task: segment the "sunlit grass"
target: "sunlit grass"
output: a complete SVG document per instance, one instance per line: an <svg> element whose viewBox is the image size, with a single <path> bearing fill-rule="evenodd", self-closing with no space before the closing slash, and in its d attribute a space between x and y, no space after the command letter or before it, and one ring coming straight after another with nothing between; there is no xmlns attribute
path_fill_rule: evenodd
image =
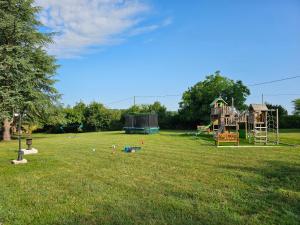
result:
<svg viewBox="0 0 300 225"><path fill-rule="evenodd" d="M16 166L10 165L10 160L16 158L17 142L0 143L0 223L7 225L29 224L33 225L52 224L156 224L300 224L300 147L229 149L220 149L213 146L210 140L199 138L179 132L170 132L153 135L127 135L117 132L49 135L45 134L35 134L34 147L39 149L39 154L26 156L29 164ZM299 143L300 132L295 130L281 134L281 139L287 142ZM135 153L125 153L121 151L125 145L143 146L142 150ZM117 145L117 152L112 154L112 145Z"/></svg>

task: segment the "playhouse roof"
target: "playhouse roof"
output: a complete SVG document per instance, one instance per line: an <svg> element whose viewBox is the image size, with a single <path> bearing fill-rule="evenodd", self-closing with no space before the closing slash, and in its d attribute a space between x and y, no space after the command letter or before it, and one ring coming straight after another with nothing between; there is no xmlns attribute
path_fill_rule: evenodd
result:
<svg viewBox="0 0 300 225"><path fill-rule="evenodd" d="M254 110L255 111L267 111L268 109L266 105L264 104L250 104L249 108Z"/></svg>
<svg viewBox="0 0 300 225"><path fill-rule="evenodd" d="M214 106L216 102L221 101L226 104L227 104L223 98L221 97L219 97L215 99L210 105L210 107L213 107Z"/></svg>

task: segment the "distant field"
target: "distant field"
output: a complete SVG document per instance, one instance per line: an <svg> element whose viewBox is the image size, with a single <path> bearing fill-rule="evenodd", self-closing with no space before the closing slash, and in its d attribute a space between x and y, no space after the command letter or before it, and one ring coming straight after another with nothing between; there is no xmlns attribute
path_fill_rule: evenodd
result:
<svg viewBox="0 0 300 225"><path fill-rule="evenodd" d="M0 143L0 225L29 225L123 224L226 224L230 225L241 224L300 224L300 147L289 146L265 148L215 148L209 139L200 138L180 132L167 131L156 135L126 135L119 132L111 132L55 135L34 134L34 147L39 148L40 154L27 156L28 164L16 166L10 165L10 160L16 158L17 142ZM284 130L280 136L283 143L300 144L300 130ZM144 143L140 152L126 154L120 150L126 145L140 145L142 139ZM113 155L111 148L113 144L117 144L117 152Z"/></svg>

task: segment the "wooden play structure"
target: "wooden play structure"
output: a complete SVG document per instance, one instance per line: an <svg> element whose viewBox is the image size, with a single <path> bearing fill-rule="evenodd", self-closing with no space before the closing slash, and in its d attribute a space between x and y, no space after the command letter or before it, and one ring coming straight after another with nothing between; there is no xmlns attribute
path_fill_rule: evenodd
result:
<svg viewBox="0 0 300 225"><path fill-rule="evenodd" d="M270 109L264 104L250 104L248 111L249 111L248 120L248 125L247 129L248 129L247 137L249 141L249 143L260 144L269 144L267 143L279 144L279 130L278 109Z"/></svg>
<svg viewBox="0 0 300 225"><path fill-rule="evenodd" d="M225 100L220 96L213 101L210 105L211 109L211 129L214 133L215 142L217 146L221 143L228 143L230 142L239 145L240 138L239 131L240 125L243 124L245 129L245 136L249 141L249 143L260 144L274 143L279 144L278 120L278 110L268 109L265 104L251 104L248 110L240 112L234 106L234 101L232 98L232 103L230 107Z"/></svg>
<svg viewBox="0 0 300 225"><path fill-rule="evenodd" d="M233 104L233 99L230 107L225 100L220 96L213 101L210 105L211 109L211 119L212 129L215 133L214 136L216 145L219 145L221 143L227 143L229 142L236 143L236 145L239 145L239 125L242 123L247 123L247 117L245 113L241 113L235 108Z"/></svg>
<svg viewBox="0 0 300 225"><path fill-rule="evenodd" d="M250 142L252 141L255 143L267 143L267 129L268 131L267 122L268 107L264 104L251 104L249 107L248 126L248 130L250 131L247 136L248 136Z"/></svg>

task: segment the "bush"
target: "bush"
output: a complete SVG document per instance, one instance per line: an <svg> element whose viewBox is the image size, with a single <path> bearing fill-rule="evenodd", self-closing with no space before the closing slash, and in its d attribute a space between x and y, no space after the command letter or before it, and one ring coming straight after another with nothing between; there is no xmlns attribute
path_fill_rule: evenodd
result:
<svg viewBox="0 0 300 225"><path fill-rule="evenodd" d="M287 115L289 116L284 116L280 118L279 125L280 128L299 128L300 130L300 116L296 115Z"/></svg>

